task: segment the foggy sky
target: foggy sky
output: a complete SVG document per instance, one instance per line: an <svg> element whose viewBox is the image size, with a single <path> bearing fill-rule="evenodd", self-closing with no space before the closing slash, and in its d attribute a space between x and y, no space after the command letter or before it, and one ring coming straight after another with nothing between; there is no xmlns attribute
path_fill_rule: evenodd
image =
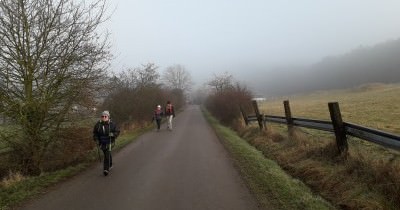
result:
<svg viewBox="0 0 400 210"><path fill-rule="evenodd" d="M112 0L110 8L116 8L110 20L106 25L111 34L113 52L116 57L112 64L113 71L119 71L131 67L136 67L146 63L152 62L159 66L161 71L170 65L181 64L190 72L196 84L200 85L211 78L214 73L219 74L227 71L232 73L235 78L250 74L253 69L261 69L267 72L271 66L288 65L308 65L314 63L327 56L343 54L361 46L371 46L386 41L400 38L400 0L388 0L382 1L374 0L305 0L301 1L285 0L278 1L258 0Z"/></svg>

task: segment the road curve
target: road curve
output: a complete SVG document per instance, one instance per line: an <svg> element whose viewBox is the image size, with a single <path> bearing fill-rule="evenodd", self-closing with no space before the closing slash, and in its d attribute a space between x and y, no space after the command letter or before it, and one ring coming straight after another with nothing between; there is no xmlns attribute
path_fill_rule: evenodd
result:
<svg viewBox="0 0 400 210"><path fill-rule="evenodd" d="M189 106L174 119L174 131L168 131L163 124L161 132L151 131L139 137L137 141L127 146L113 156L114 167L109 176L103 177L100 163L75 177L54 187L41 197L25 204L19 209L40 210L71 209L76 210L82 209L87 210L93 209L102 210L118 209L163 210L203 210L207 209L230 210L258 209L257 203L251 195L236 171L231 160L210 126L206 122L198 106Z"/></svg>

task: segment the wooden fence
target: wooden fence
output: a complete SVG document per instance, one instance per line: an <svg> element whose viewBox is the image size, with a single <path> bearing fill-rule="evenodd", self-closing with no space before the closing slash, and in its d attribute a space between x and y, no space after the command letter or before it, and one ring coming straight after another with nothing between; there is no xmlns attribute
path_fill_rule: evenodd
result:
<svg viewBox="0 0 400 210"><path fill-rule="evenodd" d="M348 147L347 139L347 135L355 137L375 143L392 149L400 150L400 136L398 135L382 131L343 121L341 115L338 102L334 102L328 103L331 121L318 120L312 119L296 118L292 117L289 102L287 100L282 103L284 104L285 116L277 116L261 114L258 107L257 101L252 101L255 115L247 115L241 108L242 115L247 125L249 122L256 121L258 122L260 129L266 128L266 122L278 123L287 125L289 133L291 133L294 126L297 126L331 132L335 134L337 146L340 153L347 151Z"/></svg>

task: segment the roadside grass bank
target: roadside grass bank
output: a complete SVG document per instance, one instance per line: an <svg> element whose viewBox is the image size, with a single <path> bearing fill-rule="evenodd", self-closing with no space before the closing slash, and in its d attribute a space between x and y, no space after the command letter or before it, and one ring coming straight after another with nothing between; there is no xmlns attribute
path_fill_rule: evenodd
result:
<svg viewBox="0 0 400 210"><path fill-rule="evenodd" d="M273 123L267 123L267 131L260 132L255 122L253 126L248 126L237 133L263 153L267 157L274 160L291 175L300 179L326 199L343 209L400 209L400 152L383 147L354 137L348 136L349 149L347 154L341 156L337 155L337 150L334 135L328 132L296 127L293 135L289 136L287 126ZM330 120L327 102L339 101L342 115L344 121L355 123L365 126L397 134L400 134L400 100L398 96L400 92L400 84L367 84L351 89L320 91L311 93L267 100L260 103L260 109L263 114L284 116L283 100L290 100L292 116L313 119Z"/></svg>
<svg viewBox="0 0 400 210"><path fill-rule="evenodd" d="M202 111L206 118L212 126L223 144L227 149L233 158L235 165L238 169L242 177L252 193L258 201L260 206L265 209L291 209L336 209L334 206L319 196L315 194L303 183L297 179L292 178L283 171L277 163L269 159L265 158L263 154L237 135L233 130L219 124L217 120L213 117L203 107Z"/></svg>
<svg viewBox="0 0 400 210"><path fill-rule="evenodd" d="M349 140L349 152L345 155L338 155L334 137L329 138L317 135L311 135L303 129L296 129L290 137L282 126L269 125L267 131L260 132L257 124L244 129L239 134L268 158L272 159L278 163L288 174L301 180L305 183L314 191L341 209L399 209L400 205L400 159L399 153L384 148L369 144L361 140L353 138Z"/></svg>
<svg viewBox="0 0 400 210"><path fill-rule="evenodd" d="M96 146L94 149L88 153L84 161L76 165L67 167L67 168L59 170L53 172L43 173L39 176L31 177L22 176L21 174L10 171L8 176L1 180L0 185L0 210L12 209L24 202L37 196L46 191L47 188L72 177L78 174L84 170L92 166L96 161L97 163L99 157ZM137 137L153 128L153 124L139 129L124 133L116 141L113 151L115 152L137 139Z"/></svg>

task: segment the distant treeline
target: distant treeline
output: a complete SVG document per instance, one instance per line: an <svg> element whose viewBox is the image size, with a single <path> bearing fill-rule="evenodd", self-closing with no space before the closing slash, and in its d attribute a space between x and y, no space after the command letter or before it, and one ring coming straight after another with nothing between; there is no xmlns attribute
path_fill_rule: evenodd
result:
<svg viewBox="0 0 400 210"><path fill-rule="evenodd" d="M328 57L313 65L308 67L285 67L274 69L274 73L269 75L257 75L258 81L252 84L258 91L269 96L283 95L301 93L320 90L350 88L368 83L395 83L400 82L400 39L396 40L390 41L371 47L360 47L344 55Z"/></svg>

